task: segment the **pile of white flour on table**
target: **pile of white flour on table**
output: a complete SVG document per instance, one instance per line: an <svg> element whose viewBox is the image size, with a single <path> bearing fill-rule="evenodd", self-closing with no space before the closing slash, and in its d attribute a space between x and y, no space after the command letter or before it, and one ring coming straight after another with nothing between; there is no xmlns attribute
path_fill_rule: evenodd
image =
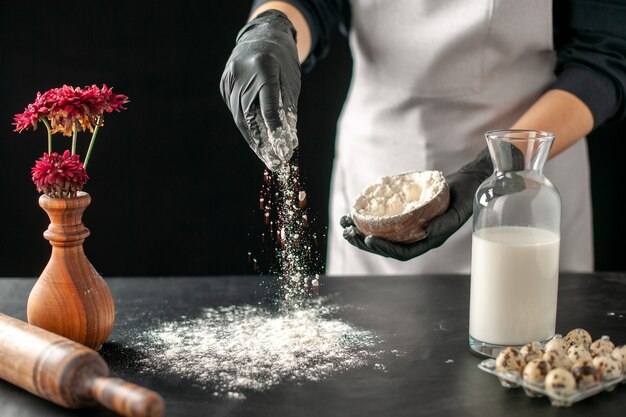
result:
<svg viewBox="0 0 626 417"><path fill-rule="evenodd" d="M264 307L248 305L208 308L199 317L164 323L143 335L140 347L147 355L142 364L144 371L154 373L171 372L213 391L213 395L244 399L246 392L266 390L283 382L318 381L337 373L359 367L369 366L374 369L384 369L384 365L377 363L384 352L378 349L380 342L373 333L358 328L337 318L340 307L326 304L324 297L317 297L301 305L299 309L281 312L271 311Z"/></svg>

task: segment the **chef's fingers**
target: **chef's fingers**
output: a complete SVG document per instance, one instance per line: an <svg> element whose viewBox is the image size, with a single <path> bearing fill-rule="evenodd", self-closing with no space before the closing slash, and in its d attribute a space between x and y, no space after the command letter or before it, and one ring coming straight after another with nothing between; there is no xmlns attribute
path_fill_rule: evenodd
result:
<svg viewBox="0 0 626 417"><path fill-rule="evenodd" d="M260 143L251 133L249 126L245 119L244 115L239 115L234 118L237 127L244 138L246 142L253 151L258 155L258 151Z"/></svg>
<svg viewBox="0 0 626 417"><path fill-rule="evenodd" d="M251 134L245 113L244 112L244 106L240 92L236 85L233 84L232 79L232 74L229 72L225 72L222 77L222 82L220 85L220 90L223 98L231 112L234 120L237 127L248 144L256 153L259 146L259 142Z"/></svg>
<svg viewBox="0 0 626 417"><path fill-rule="evenodd" d="M472 175L465 173L454 173L446 178L448 182L450 191L450 201L448 209L442 214L429 222L425 227L429 237L434 238L445 237L444 240L455 232L471 217L473 210L473 203L474 195L479 184L480 179Z"/></svg>
<svg viewBox="0 0 626 417"><path fill-rule="evenodd" d="M351 226L355 226L355 225L351 217L347 215L341 217L340 222L341 227L345 229L346 228Z"/></svg>
<svg viewBox="0 0 626 417"><path fill-rule="evenodd" d="M278 81L271 80L264 84L259 91L259 106L264 120L269 130L273 132L282 126L280 111L282 111L282 104L280 87Z"/></svg>
<svg viewBox="0 0 626 417"><path fill-rule="evenodd" d="M354 246L360 249L371 253L375 253L366 245L364 241L365 237L355 226L351 226L343 230L343 235L344 239Z"/></svg>
<svg viewBox="0 0 626 417"><path fill-rule="evenodd" d="M283 161L275 154L274 150L268 142L264 142L257 152L260 158L271 171L278 171L283 165Z"/></svg>
<svg viewBox="0 0 626 417"><path fill-rule="evenodd" d="M402 261L406 261L416 256L417 256L411 249L411 245L396 243L391 242L385 239L373 236L368 236L364 239L364 243L369 247L371 252L376 253L382 256L393 258Z"/></svg>
<svg viewBox="0 0 626 417"><path fill-rule="evenodd" d="M250 139L247 140L250 146L257 155L268 168L273 171L277 169L281 163L280 159L275 154L267 138L266 128L261 125L263 122L260 115L260 112L253 106L245 116L247 131Z"/></svg>
<svg viewBox="0 0 626 417"><path fill-rule="evenodd" d="M284 111L283 114L286 118L286 122L289 132L288 136L291 142L290 147L295 150L298 146L297 126L297 113L293 110L288 109L287 107L287 111Z"/></svg>
<svg viewBox="0 0 626 417"><path fill-rule="evenodd" d="M297 114L298 100L301 89L301 68L296 58L288 62L283 64L280 71L281 77L280 79L283 103L286 113L290 113Z"/></svg>
<svg viewBox="0 0 626 417"><path fill-rule="evenodd" d="M450 206L447 211L431 220L426 226L427 235L432 238L443 236L447 237L451 235L462 226L467 219L463 219L456 206Z"/></svg>
<svg viewBox="0 0 626 417"><path fill-rule="evenodd" d="M246 111L244 116L249 133L253 142L255 146L250 145L254 151L258 154L260 149L265 142L267 142L267 137L264 137L262 130L261 131L262 127L259 123L260 116L256 105L251 105Z"/></svg>
<svg viewBox="0 0 626 417"><path fill-rule="evenodd" d="M256 103L253 102L248 104L245 108L243 117L245 121L243 127L237 119L236 122L249 145L258 156L270 170L274 171L280 167L282 163L281 159L277 156L268 139L267 133L267 129L264 125L263 119ZM250 99L248 97L246 101Z"/></svg>

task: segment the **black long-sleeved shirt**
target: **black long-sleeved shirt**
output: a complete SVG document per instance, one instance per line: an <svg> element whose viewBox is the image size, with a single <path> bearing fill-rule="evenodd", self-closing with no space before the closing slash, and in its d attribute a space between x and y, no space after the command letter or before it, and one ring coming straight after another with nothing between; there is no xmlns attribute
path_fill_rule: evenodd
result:
<svg viewBox="0 0 626 417"><path fill-rule="evenodd" d="M626 0L553 0L554 30L554 43L557 54L557 63L555 68L556 80L551 87L561 89L572 93L582 100L592 112L596 126L626 118ZM302 12L310 27L312 38L312 47L310 55L303 64L303 70L308 71L322 58L328 53L331 33L337 27L346 34L350 24L350 6L348 0L282 0L295 6ZM253 9L270 0L253 0Z"/></svg>

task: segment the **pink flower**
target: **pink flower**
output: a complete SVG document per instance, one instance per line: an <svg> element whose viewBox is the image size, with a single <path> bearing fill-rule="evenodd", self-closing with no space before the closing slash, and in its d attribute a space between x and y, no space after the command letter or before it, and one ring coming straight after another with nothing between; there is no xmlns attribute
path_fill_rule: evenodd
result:
<svg viewBox="0 0 626 417"><path fill-rule="evenodd" d="M38 191L43 193L51 197L60 198L75 197L77 192L80 191L89 178L82 163L79 159L79 155L71 155L67 149L61 156L55 152L50 154L44 153L32 169L32 179L36 186Z"/></svg>

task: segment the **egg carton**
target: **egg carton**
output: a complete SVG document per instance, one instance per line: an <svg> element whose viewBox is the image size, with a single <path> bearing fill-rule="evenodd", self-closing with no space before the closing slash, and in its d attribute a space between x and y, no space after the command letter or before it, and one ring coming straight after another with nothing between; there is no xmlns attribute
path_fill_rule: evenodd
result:
<svg viewBox="0 0 626 417"><path fill-rule="evenodd" d="M612 391L619 383L626 383L626 373L620 377L609 381L604 381L596 383L574 390L567 392L554 393L546 391L543 385L532 384L524 381L519 373L509 371L507 372L501 372L496 370L496 363L495 359L486 359L478 364L478 368L483 371L498 377L503 387L510 388L515 388L522 387L528 396L535 397L548 397L552 405L558 407L568 407L577 402L590 397L604 391Z"/></svg>

